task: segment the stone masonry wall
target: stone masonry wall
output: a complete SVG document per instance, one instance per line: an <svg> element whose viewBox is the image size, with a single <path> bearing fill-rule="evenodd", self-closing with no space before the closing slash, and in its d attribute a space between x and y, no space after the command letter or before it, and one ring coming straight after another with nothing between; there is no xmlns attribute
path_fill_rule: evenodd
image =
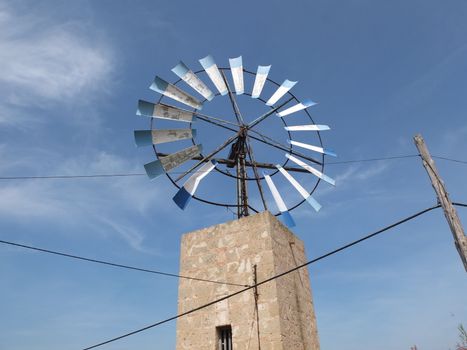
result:
<svg viewBox="0 0 467 350"><path fill-rule="evenodd" d="M257 324L253 289L204 309L178 319L176 350L218 350L216 327L227 325L232 325L233 350L258 349L258 331L262 350L319 350L319 345L308 272L306 268L297 271L260 286L258 303L259 329ZM253 265L257 265L258 282L292 268L306 261L303 243L270 213L265 212L186 234L182 237L180 268L181 275L245 285L253 283ZM178 303L178 312L181 313L242 289L244 287L180 279Z"/></svg>

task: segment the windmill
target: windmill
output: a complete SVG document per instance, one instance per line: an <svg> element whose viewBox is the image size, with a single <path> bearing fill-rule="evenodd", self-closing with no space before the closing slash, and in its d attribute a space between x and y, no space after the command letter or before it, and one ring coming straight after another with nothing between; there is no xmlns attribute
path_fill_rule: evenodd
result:
<svg viewBox="0 0 467 350"><path fill-rule="evenodd" d="M149 88L161 95L156 102L138 101L137 115L150 118L149 129L134 131L136 146L152 146L156 159L144 165L148 178L154 179L165 173L178 190L173 199L181 209L185 209L191 198L210 204L235 209L238 218L269 209L268 198L263 188L268 187L278 211L275 215L280 215L286 225L290 227L296 225L289 212L306 201L316 212L322 207L314 198L313 194L321 180L335 186L335 181L324 173L325 156L337 156L333 151L324 148L321 133L330 129L327 125L316 124L308 109L317 103L310 100L301 101L290 91L297 82L286 79L280 84L269 78L270 66L258 66L255 73L244 68L242 57L229 59L229 67L219 67L211 55L198 60L203 69L194 71L181 61L171 71L179 78L172 84L157 75ZM198 188L210 178L214 172L234 182L236 200L210 198L215 191L207 190L205 194L198 194ZM216 115L206 112L204 107L220 99L229 104L215 110ZM240 102L245 102L245 97L257 104L255 108L248 107L246 115ZM207 126L219 129L204 134L205 141L199 140L201 130ZM213 144L210 139L218 136L221 131L225 134L218 144ZM279 136L277 132L272 135L268 132L278 127L286 134ZM231 185L219 186L223 192ZM189 93L182 89L182 85L191 89ZM172 145L186 143L182 148ZM256 147L261 148L261 152L255 153ZM280 187L277 179L282 176ZM210 145L205 147L206 139ZM287 196L283 196L282 192L286 191Z"/></svg>

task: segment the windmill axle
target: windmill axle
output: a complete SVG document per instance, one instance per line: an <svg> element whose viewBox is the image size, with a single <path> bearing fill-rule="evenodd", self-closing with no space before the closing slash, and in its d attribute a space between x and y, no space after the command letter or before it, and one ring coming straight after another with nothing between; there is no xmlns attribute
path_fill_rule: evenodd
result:
<svg viewBox="0 0 467 350"><path fill-rule="evenodd" d="M246 166L251 167L256 166L257 168L268 169L272 169L276 170L277 169L275 165L271 163L258 162L254 162L246 161L245 164ZM211 159L214 160L218 163L227 165L227 167L231 168L235 167L236 163L234 160L222 158L215 158ZM305 173L309 173L308 171L302 168L284 166L283 168L288 171L295 172ZM168 155L169 154L163 153L157 153L158 157L164 157ZM200 156L199 156L192 158L192 160L200 160L204 158Z"/></svg>

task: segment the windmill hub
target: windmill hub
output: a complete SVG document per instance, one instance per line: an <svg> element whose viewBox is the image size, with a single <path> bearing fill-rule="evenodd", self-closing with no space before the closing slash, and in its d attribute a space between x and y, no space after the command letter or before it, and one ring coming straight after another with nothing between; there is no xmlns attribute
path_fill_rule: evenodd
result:
<svg viewBox="0 0 467 350"><path fill-rule="evenodd" d="M238 134L238 137L236 142L232 144L228 158L231 162L227 164L228 169L229 168L233 168L237 166L240 155L245 153L245 149L246 139L247 135L245 129L242 127Z"/></svg>

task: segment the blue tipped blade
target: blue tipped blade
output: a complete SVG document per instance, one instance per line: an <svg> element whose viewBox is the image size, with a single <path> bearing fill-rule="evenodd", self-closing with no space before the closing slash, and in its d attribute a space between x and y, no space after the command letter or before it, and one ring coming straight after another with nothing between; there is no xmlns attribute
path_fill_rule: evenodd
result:
<svg viewBox="0 0 467 350"><path fill-rule="evenodd" d="M138 115L149 116L149 117L153 116L154 108L155 105L154 104L143 100L139 100L138 102L138 106L136 114Z"/></svg>
<svg viewBox="0 0 467 350"><path fill-rule="evenodd" d="M191 196L189 192L183 187L182 186L173 198L173 200L176 204L179 207L183 210L185 209L188 203L192 197Z"/></svg>
<svg viewBox="0 0 467 350"><path fill-rule="evenodd" d="M309 99L305 99L307 100L302 101L302 104L308 108L309 107L316 105L317 103Z"/></svg>
<svg viewBox="0 0 467 350"><path fill-rule="evenodd" d="M161 160L157 160L155 161L154 161L144 165L144 167L149 178L152 180L156 178L164 173L164 169L160 161Z"/></svg>
<svg viewBox="0 0 467 350"><path fill-rule="evenodd" d="M337 154L333 151L329 149L324 149L323 152L324 150L324 154L335 157L337 157Z"/></svg>
<svg viewBox="0 0 467 350"><path fill-rule="evenodd" d="M161 78L157 76L154 79L153 83L150 85L150 89L154 91L158 92L162 94L165 92L169 84L164 80Z"/></svg>
<svg viewBox="0 0 467 350"><path fill-rule="evenodd" d="M311 205L316 212L318 212L321 208L322 207L312 196L308 196L310 197L306 198L307 203Z"/></svg>
<svg viewBox="0 0 467 350"><path fill-rule="evenodd" d="M135 142L137 147L140 147L152 145L152 134L151 130L135 130L134 133Z"/></svg>
<svg viewBox="0 0 467 350"><path fill-rule="evenodd" d="M172 70L175 74L181 78L183 78L189 71L189 69L181 60Z"/></svg>
<svg viewBox="0 0 467 350"><path fill-rule="evenodd" d="M237 67L241 67L242 65L242 56L238 56L240 57L234 58L229 59L229 62L232 68Z"/></svg>
<svg viewBox="0 0 467 350"><path fill-rule="evenodd" d="M257 73L258 74L263 74L265 75L269 73L271 66L271 65L267 66L258 66Z"/></svg>
<svg viewBox="0 0 467 350"><path fill-rule="evenodd" d="M215 65L215 62L212 56L210 55L207 56L199 60L200 64L202 65L204 69L207 69L212 66Z"/></svg>
<svg viewBox="0 0 467 350"><path fill-rule="evenodd" d="M322 174L321 178L325 181L334 186L335 186L336 183L335 180L328 176L324 174Z"/></svg>
<svg viewBox="0 0 467 350"><path fill-rule="evenodd" d="M296 226L296 225L292 217L288 211L286 211L281 213L281 217L284 224L288 227L292 227Z"/></svg>
<svg viewBox="0 0 467 350"><path fill-rule="evenodd" d="M287 79L283 82L282 86L286 88L290 88L289 89L293 87L298 81L291 81Z"/></svg>

